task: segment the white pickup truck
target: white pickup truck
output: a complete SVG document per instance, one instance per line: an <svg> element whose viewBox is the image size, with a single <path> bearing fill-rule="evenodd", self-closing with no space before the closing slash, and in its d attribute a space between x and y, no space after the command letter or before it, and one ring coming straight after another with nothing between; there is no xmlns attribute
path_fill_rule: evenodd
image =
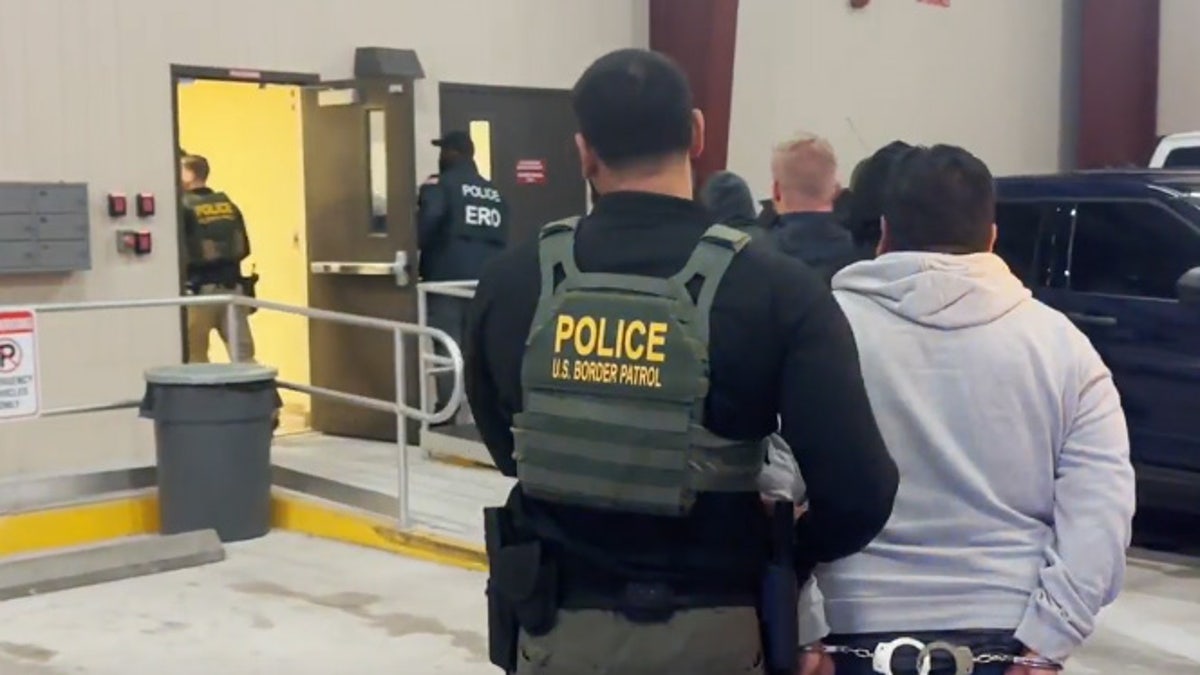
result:
<svg viewBox="0 0 1200 675"><path fill-rule="evenodd" d="M1200 132L1188 132L1168 135L1161 140L1155 151L1149 164L1150 168L1174 168L1178 169L1191 168L1200 168Z"/></svg>

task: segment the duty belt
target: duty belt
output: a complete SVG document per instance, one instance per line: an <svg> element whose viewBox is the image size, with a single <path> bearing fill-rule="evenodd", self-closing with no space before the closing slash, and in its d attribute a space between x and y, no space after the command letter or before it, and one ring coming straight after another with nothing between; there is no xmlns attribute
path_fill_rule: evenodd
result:
<svg viewBox="0 0 1200 675"><path fill-rule="evenodd" d="M897 651L903 648L909 648L917 651L916 669L917 675L930 675L933 671L936 653L948 655L945 665L954 665L954 675L971 675L977 665L1005 664L1052 670L1062 670L1061 664L1040 658L998 653L987 653L975 654L970 648L941 641L926 643L907 637L901 637L889 642L880 643L873 649L828 645L818 648L828 654L843 654L859 659L872 661L874 671L882 675L903 675L893 670L893 658Z"/></svg>
<svg viewBox="0 0 1200 675"><path fill-rule="evenodd" d="M757 599L754 594L735 591L720 591L680 592L662 583L629 583L611 593L591 589L567 590L561 598L560 609L579 610L587 609L617 611L634 621L655 622L668 620L677 610L726 607L756 607Z"/></svg>

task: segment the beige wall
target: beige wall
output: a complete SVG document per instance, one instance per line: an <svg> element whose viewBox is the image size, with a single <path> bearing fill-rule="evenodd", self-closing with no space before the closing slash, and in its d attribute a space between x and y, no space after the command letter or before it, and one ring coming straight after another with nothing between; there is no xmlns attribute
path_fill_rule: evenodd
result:
<svg viewBox="0 0 1200 675"><path fill-rule="evenodd" d="M1059 168L1063 2L1040 0L954 0L948 10L907 0L878 0L862 11L852 11L844 1L773 0L741 2L738 23L729 167L746 175L757 195L768 196L770 184L768 158L771 145L799 128L829 136L840 156L844 181L858 160L896 137L912 142L949 142L964 145L987 161L997 174Z"/></svg>
<svg viewBox="0 0 1200 675"><path fill-rule="evenodd" d="M174 239L172 126L168 66L173 64L314 72L328 78L349 78L355 46L387 46L417 49L429 78L417 84L418 176L430 173L437 161L424 141L438 132L437 81L568 88L589 61L611 48L647 45L646 0L208 0L191 4L177 0L0 0L0 180L84 181L90 185L93 209L94 270L65 277L0 277L0 304L158 297L177 293L176 243ZM137 398L141 395L140 373L147 367L179 359L179 315L171 311L152 310L44 317L41 329L43 403L46 408ZM70 472L142 462L152 456L149 428L128 412L6 424L0 428L0 475ZM147 260L123 261L113 249L114 225L103 216L103 195L110 190L157 193L163 215L146 224L158 236L156 252Z"/></svg>
<svg viewBox="0 0 1200 675"><path fill-rule="evenodd" d="M1161 0L1161 19L1158 118L1158 129L1160 134L1200 131L1200 3L1195 0Z"/></svg>

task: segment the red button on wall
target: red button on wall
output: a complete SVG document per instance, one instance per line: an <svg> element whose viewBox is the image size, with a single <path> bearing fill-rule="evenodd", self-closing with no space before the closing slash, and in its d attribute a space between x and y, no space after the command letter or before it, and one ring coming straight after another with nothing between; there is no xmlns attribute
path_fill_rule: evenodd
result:
<svg viewBox="0 0 1200 675"><path fill-rule="evenodd" d="M147 193L140 193L137 198L137 209L139 217L148 217L154 215L155 211L155 198L153 194Z"/></svg>
<svg viewBox="0 0 1200 675"><path fill-rule="evenodd" d="M124 194L116 193L110 193L107 198L108 206L108 213L111 218L120 218L126 216L128 212L127 198Z"/></svg>

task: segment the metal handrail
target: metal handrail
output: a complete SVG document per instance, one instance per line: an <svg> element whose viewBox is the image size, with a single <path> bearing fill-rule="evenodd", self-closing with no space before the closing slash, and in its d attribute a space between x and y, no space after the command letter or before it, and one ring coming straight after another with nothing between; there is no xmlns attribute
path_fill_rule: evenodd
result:
<svg viewBox="0 0 1200 675"><path fill-rule="evenodd" d="M403 530L409 527L408 455L406 419L417 419L424 427L450 419L462 403L464 396L462 371L464 362L460 347L444 331L426 326L423 322L414 324L327 310L294 306L237 295L200 295L153 299L51 303L0 306L0 312L12 310L30 310L38 314L127 309L221 305L226 307L227 342L231 361L238 361L237 336L240 307L262 309L349 325L390 331L393 335L396 389L396 401L388 401L305 384L276 380L280 388L341 401L348 404L396 414L397 433L399 480L399 525ZM416 335L423 345L434 339L442 343L449 356L439 356L456 375L449 401L441 410L429 411L424 394L425 383L422 377L422 397L419 410L407 404L405 369L406 353L405 336ZM41 417L52 417L135 408L141 404L139 400L127 400L102 404L67 407L43 411Z"/></svg>
<svg viewBox="0 0 1200 675"><path fill-rule="evenodd" d="M419 341L418 357L419 379L419 397L422 410L427 410L431 407L429 379L432 374L451 371L455 373L454 392L463 386L463 369L460 362L454 361L454 351L449 351L449 357L436 354L431 342L425 337ZM457 280L455 281L433 281L421 282L417 285L418 297L418 325L424 330L437 330L428 327L428 294L441 295L470 300L474 298L478 284L478 280ZM430 425L449 419L451 415L442 419L422 421L422 430L427 431ZM455 400L452 392L451 402L444 407L457 409L462 400Z"/></svg>

